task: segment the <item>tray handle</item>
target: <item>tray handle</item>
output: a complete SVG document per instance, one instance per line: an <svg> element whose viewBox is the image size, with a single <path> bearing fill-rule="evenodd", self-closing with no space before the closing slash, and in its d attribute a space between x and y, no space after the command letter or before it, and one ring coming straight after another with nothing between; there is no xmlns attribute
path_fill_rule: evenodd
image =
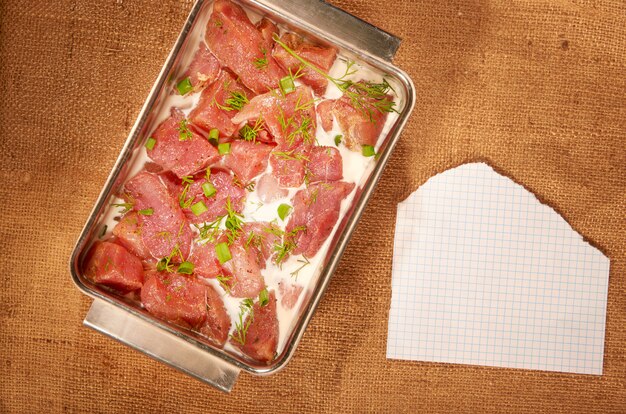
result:
<svg viewBox="0 0 626 414"><path fill-rule="evenodd" d="M255 0L260 4L275 9L285 16L289 16L293 20L305 21L308 25L351 45L354 50L365 52L386 61L391 62L401 42L400 38L382 30L371 24L322 0Z"/></svg>
<svg viewBox="0 0 626 414"><path fill-rule="evenodd" d="M238 377L240 370L227 362L166 331L158 329L144 320L100 299L95 299L83 323L87 326L151 357L219 389L225 392L230 392Z"/></svg>

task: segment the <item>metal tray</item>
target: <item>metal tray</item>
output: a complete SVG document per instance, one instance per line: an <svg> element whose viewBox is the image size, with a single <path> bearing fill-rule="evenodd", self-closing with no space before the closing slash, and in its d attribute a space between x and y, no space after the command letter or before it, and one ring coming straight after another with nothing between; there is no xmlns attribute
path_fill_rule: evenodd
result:
<svg viewBox="0 0 626 414"><path fill-rule="evenodd" d="M281 354L269 365L255 364L207 344L192 332L155 318L139 307L97 286L85 278L81 272L81 262L99 228L99 223L117 189L126 181L130 172L129 163L151 124L153 111L171 88L171 77L180 62L189 34L203 12L212 4L211 0L197 0L157 80L150 93L111 173L80 235L70 259L70 271L74 282L81 291L95 299L85 319L84 324L181 371L226 392L231 390L241 370L260 375L272 374L283 368L291 358L338 264L342 254L394 148L413 108L415 99L412 81L405 73L392 65L391 60L400 44L399 39L321 0L239 0L242 6L267 16L276 22L286 25L289 29L338 48L340 53L366 63L385 73L399 85L399 115L384 138L375 167L355 199L350 211L341 224L341 230L335 236L324 267L311 292L310 297L301 310L294 329Z"/></svg>

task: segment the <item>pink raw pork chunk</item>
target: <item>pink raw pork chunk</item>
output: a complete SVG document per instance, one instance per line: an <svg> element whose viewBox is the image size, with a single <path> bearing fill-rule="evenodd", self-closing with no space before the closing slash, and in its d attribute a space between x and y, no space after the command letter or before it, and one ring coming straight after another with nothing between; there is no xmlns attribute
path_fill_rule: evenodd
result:
<svg viewBox="0 0 626 414"><path fill-rule="evenodd" d="M221 164L224 168L231 170L240 181L247 185L255 177L264 171L267 167L269 155L273 148L272 146L260 143L248 142L249 141L236 140L231 143L230 149L230 153L223 156Z"/></svg>
<svg viewBox="0 0 626 414"><path fill-rule="evenodd" d="M335 104L335 100L324 100L317 105L316 110L320 120L320 122L324 131L328 132L332 129L334 120L333 117L333 109Z"/></svg>
<svg viewBox="0 0 626 414"><path fill-rule="evenodd" d="M209 51L204 42L201 42L199 47L195 54L189 67L185 73L179 81L189 77L189 79L194 91L197 91L216 80L220 72L220 65L218 61Z"/></svg>
<svg viewBox="0 0 626 414"><path fill-rule="evenodd" d="M331 233L339 217L341 202L354 189L354 184L339 181L330 183L323 182L312 184L307 188L296 193L294 200L294 209L286 228L287 235L296 246L291 254L302 254L306 257L312 258L319 250L321 246Z"/></svg>
<svg viewBox="0 0 626 414"><path fill-rule="evenodd" d="M337 49L317 46L303 40L300 36L290 33L286 33L280 38L281 42L291 49L299 56L327 74L336 59ZM296 58L289 53L280 45L276 44L273 51L273 56L284 69L295 75L302 66L303 75L300 80L311 87L317 95L324 95L328 82L326 78L312 68L305 66Z"/></svg>
<svg viewBox="0 0 626 414"><path fill-rule="evenodd" d="M228 279L225 283L229 290L229 294L234 297L243 298L255 298L264 287L264 282L262 274L257 250L246 246L246 238L240 235L229 248L232 258L226 262L222 264L224 275Z"/></svg>
<svg viewBox="0 0 626 414"><path fill-rule="evenodd" d="M175 273L157 272L146 273L146 280L141 291L141 301L149 312L157 317L186 328L195 329L206 335L220 346L225 343L230 327L230 319L224 307L222 299L212 287L202 284L193 277Z"/></svg>
<svg viewBox="0 0 626 414"><path fill-rule="evenodd" d="M258 181L256 188L255 186L259 199L264 203L270 203L276 200L288 196L288 190L281 188L276 178L271 174L264 174Z"/></svg>
<svg viewBox="0 0 626 414"><path fill-rule="evenodd" d="M269 301L265 306L261 306L258 302L254 304L252 310L253 316L248 316L245 320L244 325L248 323L249 318L253 318L244 338L238 337L231 339L231 343L235 346L241 349L243 353L260 362L269 362L273 360L277 351L278 337L278 321L276 307L276 299L274 291L269 292ZM242 340L243 344L236 340L238 339Z"/></svg>
<svg viewBox="0 0 626 414"><path fill-rule="evenodd" d="M141 237L141 230L139 226L139 220L137 212L131 211L125 215L113 229L113 234L117 239L118 242L136 256L142 259L147 259L151 258L150 252L145 246Z"/></svg>
<svg viewBox="0 0 626 414"><path fill-rule="evenodd" d="M84 270L85 276L94 282L114 289L124 294L141 288L143 281L143 267L141 261L136 257L130 253L123 247L114 243L106 242L96 242L89 252L86 259Z"/></svg>
<svg viewBox="0 0 626 414"><path fill-rule="evenodd" d="M184 214L180 209L178 201L171 197L169 191L156 175L145 172L141 172L126 183L125 188L129 199L134 202L134 210L150 212L152 214L137 214L138 224L141 229L140 235L144 245L153 256L158 259L169 256L175 248L179 249L184 259L189 254L191 242L193 235Z"/></svg>
<svg viewBox="0 0 626 414"><path fill-rule="evenodd" d="M219 262L214 243L198 243L195 244L189 261L195 265L194 272L199 278L213 279L224 274L224 272ZM225 236L219 241L226 241Z"/></svg>
<svg viewBox="0 0 626 414"><path fill-rule="evenodd" d="M370 97L363 97L364 107L355 107L352 101L348 96L344 95L340 99L333 101L324 101L318 105L318 109L323 128L328 132L332 127L332 119L333 115L337 119L340 128L344 135L343 141L348 148L355 151L360 151L363 145L368 145L375 146L382 131L389 112L382 111L375 106L377 100ZM392 103L392 97L388 95L382 99ZM354 86L352 90L355 91Z"/></svg>
<svg viewBox="0 0 626 414"><path fill-rule="evenodd" d="M331 147L314 147L311 151L309 157L308 169L310 174L309 178L309 182L312 183L320 181L324 181L328 182L341 180L343 176L343 167L341 154L337 148Z"/></svg>
<svg viewBox="0 0 626 414"><path fill-rule="evenodd" d="M301 185L304 179L305 171L304 165L308 158L308 152L315 142L316 116L313 94L310 88L306 86L301 86L285 97L276 93L269 93L257 96L251 100L233 120L235 123L252 121L262 117L266 128L275 139L278 144L269 160L273 169L272 173L282 187L297 187Z"/></svg>
<svg viewBox="0 0 626 414"><path fill-rule="evenodd" d="M284 145L288 150L303 144L310 145L315 144L316 118L315 102L311 89L306 86L298 86L295 91L284 97L279 93L271 92L256 96L233 118L233 122L237 124L244 122L253 122L261 117L265 123L266 128L279 145Z"/></svg>
<svg viewBox="0 0 626 414"><path fill-rule="evenodd" d="M303 289L303 287L299 285L290 283L285 281L279 282L279 291L281 298L281 305L286 309L291 310L296 304Z"/></svg>
<svg viewBox="0 0 626 414"><path fill-rule="evenodd" d="M147 154L154 162L167 171L171 171L179 177L191 175L219 159L219 152L207 140L194 132L180 110L173 108L171 117L159 125L152 135L156 142L153 148L147 150Z"/></svg>
<svg viewBox="0 0 626 414"><path fill-rule="evenodd" d="M208 135L211 129L218 129L221 137L231 137L238 127L230 120L236 115L236 110L230 106L227 100L231 99L236 93L247 97L248 93L231 74L223 70L217 80L203 90L197 105L190 113L189 118L192 124Z"/></svg>
<svg viewBox="0 0 626 414"><path fill-rule="evenodd" d="M205 38L208 47L220 62L239 76L243 84L256 93L263 93L277 87L281 78L285 76L285 72L273 58L267 42L261 33L251 22L243 9L239 6L227 0L216 0L213 6L213 12L208 23Z"/></svg>
<svg viewBox="0 0 626 414"><path fill-rule="evenodd" d="M306 174L306 164L308 163L311 147L312 146L303 144L296 147L288 149L286 145L280 145L270 154L270 164L272 167L272 175L281 187L299 187L304 181Z"/></svg>
<svg viewBox="0 0 626 414"><path fill-rule="evenodd" d="M211 174L208 182L212 184L212 189L209 186L208 190L214 189L215 193L207 197L202 186L207 182L205 175L196 176L193 182L189 186L184 198L190 201L189 207L183 208L183 211L190 222L195 223L212 222L219 216L227 215L227 202L230 201L230 206L233 211L239 212L243 211L246 194L246 190L240 185L236 185L231 174L223 171L214 170ZM191 211L191 206L201 201L207 206L207 210L197 216ZM183 186L179 190L179 197L182 197Z"/></svg>
<svg viewBox="0 0 626 414"><path fill-rule="evenodd" d="M245 247L248 249L254 249L256 254L257 260L261 269L265 269L267 260L272 259L276 253L275 246L281 244L280 230L275 224L267 222L248 222L243 225L243 237L245 241Z"/></svg>
<svg viewBox="0 0 626 414"><path fill-rule="evenodd" d="M274 43L274 35L278 35L279 32L277 26L267 18L262 18L257 24L256 26L265 42L265 46L268 51L272 50Z"/></svg>

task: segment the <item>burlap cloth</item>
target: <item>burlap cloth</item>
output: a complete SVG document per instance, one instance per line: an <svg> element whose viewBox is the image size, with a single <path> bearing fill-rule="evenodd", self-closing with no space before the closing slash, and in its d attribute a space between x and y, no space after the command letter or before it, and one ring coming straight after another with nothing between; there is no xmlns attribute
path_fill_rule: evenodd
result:
<svg viewBox="0 0 626 414"><path fill-rule="evenodd" d="M0 331L0 411L5 412L343 412L626 412L626 3L622 1L510 0L336 1L339 6L405 39L395 61L411 75L418 89L416 110L294 359L284 371L266 378L242 374L232 394L226 395L81 326L90 301L71 284L67 262L75 240L192 5L192 1L84 0L45 1L1 0L0 5L0 125L2 181L0 185ZM525 186L560 212L572 226L611 258L604 368L602 377L470 366L385 360L391 273L393 232L397 203L434 174L463 163L482 159Z"/></svg>

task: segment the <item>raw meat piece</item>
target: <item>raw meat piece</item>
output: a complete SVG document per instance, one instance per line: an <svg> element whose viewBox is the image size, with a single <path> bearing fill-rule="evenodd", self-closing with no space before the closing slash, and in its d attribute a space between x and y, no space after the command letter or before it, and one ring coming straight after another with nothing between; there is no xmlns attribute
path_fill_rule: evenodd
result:
<svg viewBox="0 0 626 414"><path fill-rule="evenodd" d="M201 42L198 49L195 53L188 69L179 81L189 77L192 86L194 91L198 91L205 86L214 82L220 73L220 65L218 60L210 52L204 42Z"/></svg>
<svg viewBox="0 0 626 414"><path fill-rule="evenodd" d="M221 265L225 276L231 278L224 283L229 289L228 293L233 297L244 298L255 298L264 287L264 281L261 272L257 250L245 247L246 241L245 236L239 236L229 248L232 258L228 261Z"/></svg>
<svg viewBox="0 0 626 414"><path fill-rule="evenodd" d="M256 93L263 93L278 87L279 80L285 76L285 72L274 59L263 36L250 21L245 12L241 7L227 0L217 0L214 4L212 14L208 23L205 38L208 47L221 63L230 69L239 76L243 84Z"/></svg>
<svg viewBox="0 0 626 414"><path fill-rule="evenodd" d="M281 187L299 187L304 181L306 173L305 165L308 163L311 146L303 144L297 147L290 148L286 145L279 145L270 155L270 164L272 167L272 174Z"/></svg>
<svg viewBox="0 0 626 414"><path fill-rule="evenodd" d="M277 351L278 337L278 321L276 307L276 299L274 291L269 291L269 301L265 306L261 306L258 302L254 304L252 310L253 314L252 321L247 331L243 345L233 338L230 342L235 346L241 349L243 353L260 362L269 362L273 360ZM244 322L244 327L248 320L252 316L248 316Z"/></svg>
<svg viewBox="0 0 626 414"><path fill-rule="evenodd" d="M354 183L338 182L329 183L324 182L312 184L307 188L296 193L294 200L294 208L286 228L287 241L295 244L292 254L296 255L301 254L310 258L314 256L331 233L339 217L341 202L354 189ZM304 229L297 232L298 228Z"/></svg>
<svg viewBox="0 0 626 414"><path fill-rule="evenodd" d="M308 169L309 171L309 183L324 181L328 182L341 180L343 176L343 167L341 154L337 148L331 147L314 147L311 151L309 157Z"/></svg>
<svg viewBox="0 0 626 414"><path fill-rule="evenodd" d="M195 265L194 272L197 276L209 279L214 278L224 273L223 271L217 257L215 249L215 243L194 244L192 254L188 260Z"/></svg>
<svg viewBox="0 0 626 414"><path fill-rule="evenodd" d="M231 170L240 181L247 184L255 177L267 169L268 158L273 147L269 145L239 140L231 142L230 153L223 156L221 165L226 168Z"/></svg>
<svg viewBox="0 0 626 414"><path fill-rule="evenodd" d="M136 256L142 259L149 259L151 256L150 252L145 246L141 237L141 231L140 231L138 214L132 210L124 216L114 228L112 231L118 242Z"/></svg>
<svg viewBox="0 0 626 414"><path fill-rule="evenodd" d="M284 43L299 56L327 74L336 59L337 52L336 49L327 47L317 46L303 39L299 36L291 33L286 33L279 39ZM300 69L304 75L298 79L313 89L316 95L324 95L328 82L327 78L323 76L312 68L305 66L300 61L290 54L281 46L281 45L275 44L273 52L273 56L285 70L295 75Z"/></svg>
<svg viewBox="0 0 626 414"><path fill-rule="evenodd" d="M213 221L219 216L227 215L227 201L230 200L230 204L233 211L239 212L243 211L246 194L246 190L240 185L235 184L233 177L230 173L221 171L214 170L211 174L209 181L216 190L215 194L207 198L201 185L207 183L206 176L203 174L195 177L194 182L190 184L188 190L184 196L185 200L192 200L188 207L182 209L190 223L200 223ZM207 211L197 216L191 210L191 206L199 201L203 202L207 208ZM181 193L185 187L184 185L179 188L179 197L183 198Z"/></svg>
<svg viewBox="0 0 626 414"><path fill-rule="evenodd" d="M361 151L361 145L368 145L375 146L384 126L388 113L379 110L371 106L374 101L372 98L363 98L365 103L365 108L356 108L351 100L348 96L345 95L335 102L332 112L338 122L340 128L344 135L343 141L350 150ZM388 99L392 99L389 95Z"/></svg>
<svg viewBox="0 0 626 414"><path fill-rule="evenodd" d="M253 122L261 117L265 123L265 127L279 145L285 145L287 150L294 148L303 144L308 145L313 145L315 141L316 121L316 113L313 94L310 88L306 86L298 86L296 90L286 96L282 96L279 92L275 91L256 96L233 118L233 122L237 124L244 122Z"/></svg>
<svg viewBox="0 0 626 414"><path fill-rule="evenodd" d="M197 105L190 113L189 119L193 125L208 135L211 129L218 129L221 137L231 137L238 127L231 120L237 112L226 101L231 98L236 93L248 96L249 94L230 73L223 70L217 80L203 90Z"/></svg>
<svg viewBox="0 0 626 414"><path fill-rule="evenodd" d="M256 26L265 42L265 47L267 51L271 51L273 47L274 43L273 39L274 35L279 33L277 26L267 18L263 18L258 22Z"/></svg>
<svg viewBox="0 0 626 414"><path fill-rule="evenodd" d="M286 309L291 310L296 304L303 289L303 287L299 285L290 283L285 281L279 282L279 291L281 298L281 305Z"/></svg>
<svg viewBox="0 0 626 414"><path fill-rule="evenodd" d="M259 198L263 203L270 203L276 200L288 196L288 190L280 188L279 183L275 177L271 174L265 174L259 179L255 187Z"/></svg>
<svg viewBox="0 0 626 414"><path fill-rule="evenodd" d="M230 327L230 319L225 309L220 296L209 286L202 284L192 276L188 276L175 273L157 272L148 272L141 292L141 300L148 311L157 317L186 328L197 329L214 340L220 345L224 343Z"/></svg>
<svg viewBox="0 0 626 414"><path fill-rule="evenodd" d="M267 222L251 222L243 224L243 230L246 249L255 249L256 251L257 262L261 269L265 269L267 260L271 259L275 254L275 245L281 244L280 229L275 224Z"/></svg>
<svg viewBox="0 0 626 414"><path fill-rule="evenodd" d="M333 117L333 109L335 104L335 100L324 100L317 105L316 110L319 116L322 127L324 131L329 132L333 127L334 118Z"/></svg>
<svg viewBox="0 0 626 414"><path fill-rule="evenodd" d="M229 315L227 313L222 299L218 292L210 286L206 286L206 308L207 314L205 322L200 328L200 332L212 339L221 347L223 346L228 338L228 334L230 330L231 322Z"/></svg>
<svg viewBox="0 0 626 414"><path fill-rule="evenodd" d="M179 177L191 175L219 159L219 153L208 141L193 131L188 124L184 129L183 127L186 121L183 113L179 110L173 107L171 117L159 125L152 135L156 142L152 150L147 150L148 156L157 164L167 171L171 171ZM189 134L184 140L181 140L181 128Z"/></svg>
<svg viewBox="0 0 626 414"><path fill-rule="evenodd" d="M85 260L85 265L84 270L85 276L95 283L101 284L114 289L123 294L134 291L142 287L143 279L143 267L141 261L122 246L109 242L105 241L95 243L90 250Z"/></svg>
<svg viewBox="0 0 626 414"><path fill-rule="evenodd" d="M141 229L141 239L152 256L158 259L169 256L177 246L184 259L189 254L192 237L192 233L177 200L171 197L169 191L156 175L145 172L141 172L126 183L125 188L129 198L134 204L133 211L152 209L152 215L137 214L138 224Z"/></svg>

